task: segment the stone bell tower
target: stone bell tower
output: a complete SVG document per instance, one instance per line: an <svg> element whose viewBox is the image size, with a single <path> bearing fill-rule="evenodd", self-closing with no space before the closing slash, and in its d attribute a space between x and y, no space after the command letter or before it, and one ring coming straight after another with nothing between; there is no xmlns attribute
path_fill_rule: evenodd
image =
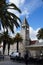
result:
<svg viewBox="0 0 43 65"><path fill-rule="evenodd" d="M25 18L22 23L21 28L21 34L23 38L23 42L24 46L28 46L29 44L29 38L30 40L29 35L29 25L26 19L27 18Z"/></svg>

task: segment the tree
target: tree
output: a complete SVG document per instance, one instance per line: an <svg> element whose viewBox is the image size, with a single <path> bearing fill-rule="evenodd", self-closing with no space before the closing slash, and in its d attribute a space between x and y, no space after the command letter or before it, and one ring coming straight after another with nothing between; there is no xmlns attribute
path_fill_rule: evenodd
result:
<svg viewBox="0 0 43 65"><path fill-rule="evenodd" d="M13 44L13 39L9 36L7 31L5 32L1 33L3 34L0 33L0 43L3 42L3 54L4 54L7 43L8 45L8 56L9 54L10 44Z"/></svg>
<svg viewBox="0 0 43 65"><path fill-rule="evenodd" d="M6 44L7 42L8 44L8 53L9 55L10 42L11 41L8 34L8 29L10 29L14 34L14 25L18 28L20 26L18 22L18 19L20 23L21 21L19 17L18 17L13 13L7 10L10 10L8 9L18 11L20 13L22 12L20 10L15 4L11 3L6 3L6 0L0 0L0 22L4 30L4 34L3 32L0 36L0 42L3 41L3 53L4 55ZM7 33L5 32L7 31ZM6 31L5 30L6 28ZM9 40L9 41L8 42L8 40Z"/></svg>
<svg viewBox="0 0 43 65"><path fill-rule="evenodd" d="M38 31L37 38L39 39L43 39L43 28L42 28Z"/></svg>
<svg viewBox="0 0 43 65"><path fill-rule="evenodd" d="M10 9L11 10L15 10L21 13L20 9L14 4L12 3L6 3L6 0L0 0L0 20L2 21L0 21L4 30L6 27L7 31L9 29L13 32L14 32L14 28L13 30L14 24L18 29L19 26L18 21L18 19L20 23L21 22L20 18L15 15L16 14L9 12L11 11L7 11Z"/></svg>
<svg viewBox="0 0 43 65"><path fill-rule="evenodd" d="M20 34L21 33L17 33L14 39L14 42L17 42L17 53L19 50L19 42L22 42L23 40Z"/></svg>

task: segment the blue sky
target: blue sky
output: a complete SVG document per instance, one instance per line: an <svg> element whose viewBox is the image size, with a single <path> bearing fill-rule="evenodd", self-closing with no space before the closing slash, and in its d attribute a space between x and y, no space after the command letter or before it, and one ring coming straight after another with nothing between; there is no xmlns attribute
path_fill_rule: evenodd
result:
<svg viewBox="0 0 43 65"><path fill-rule="evenodd" d="M26 16L28 21L29 25L35 29L43 27L43 4L42 0L25 0L24 5L24 6L20 8L22 8L26 11L23 12L25 12L23 16L23 17Z"/></svg>
<svg viewBox="0 0 43 65"><path fill-rule="evenodd" d="M20 8L22 12L20 15L18 12L11 10L13 11L9 10L10 11L14 13L18 16L19 16L21 20L22 22L25 17L26 17L28 22L30 26L30 37L31 39L35 39L36 40L37 39L36 36L38 30L43 27L43 4L42 0L9 0L10 3L12 3L16 4L16 6ZM15 34L17 31L20 32L20 30L15 28L14 26ZM7 0L7 1L8 1L8 0Z"/></svg>
<svg viewBox="0 0 43 65"><path fill-rule="evenodd" d="M35 10L31 15L30 13L29 22L30 26L31 26L35 29L39 28L43 28L43 7L39 7L39 8Z"/></svg>

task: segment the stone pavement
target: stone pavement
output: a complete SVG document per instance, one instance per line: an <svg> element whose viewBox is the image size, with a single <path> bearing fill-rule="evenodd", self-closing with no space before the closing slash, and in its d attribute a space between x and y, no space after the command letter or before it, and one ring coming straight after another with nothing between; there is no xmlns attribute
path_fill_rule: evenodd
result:
<svg viewBox="0 0 43 65"><path fill-rule="evenodd" d="M5 57L4 55L4 60L7 61L8 60L9 61L10 60L10 56L6 55Z"/></svg>
<svg viewBox="0 0 43 65"><path fill-rule="evenodd" d="M1 60L0 65L24 65L26 64L22 63L10 61L6 60L8 61L2 61ZM27 64L30 65L35 65L33 64Z"/></svg>
<svg viewBox="0 0 43 65"><path fill-rule="evenodd" d="M4 58L5 59L0 61L0 65L25 65L25 63L20 62L22 63L19 62L10 60L10 57L9 56L5 56ZM27 65L43 65L43 64L38 64L30 63Z"/></svg>

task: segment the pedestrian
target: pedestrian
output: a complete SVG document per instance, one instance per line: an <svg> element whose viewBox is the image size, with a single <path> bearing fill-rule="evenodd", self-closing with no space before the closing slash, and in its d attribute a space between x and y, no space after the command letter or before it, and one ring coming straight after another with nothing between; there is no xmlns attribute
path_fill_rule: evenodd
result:
<svg viewBox="0 0 43 65"><path fill-rule="evenodd" d="M28 52L26 52L24 56L24 60L26 65L28 65Z"/></svg>

